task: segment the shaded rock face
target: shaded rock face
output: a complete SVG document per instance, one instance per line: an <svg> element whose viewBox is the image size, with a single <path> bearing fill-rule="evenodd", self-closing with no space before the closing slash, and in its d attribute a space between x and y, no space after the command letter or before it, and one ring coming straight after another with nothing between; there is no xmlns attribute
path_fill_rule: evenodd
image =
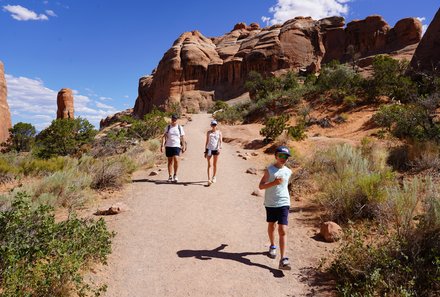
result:
<svg viewBox="0 0 440 297"><path fill-rule="evenodd" d="M7 86L4 73L4 67L2 62L0 60L0 143L5 142L9 137L9 129L12 127L11 118L9 107L7 100Z"/></svg>
<svg viewBox="0 0 440 297"><path fill-rule="evenodd" d="M72 90L67 88L63 88L58 92L57 99L57 119L73 119L74 117L74 99L73 95Z"/></svg>
<svg viewBox="0 0 440 297"><path fill-rule="evenodd" d="M321 64L333 60L348 61L347 48L360 57L394 50L419 41L421 34L421 23L415 19L402 20L393 29L379 16L371 16L364 20L351 22L344 29L345 21L343 17L332 17L317 21L307 17L297 17L282 24L260 29L259 24L253 23L249 26L243 23L237 23L232 31L220 37L207 38L197 31L183 33L164 55L158 66L150 76L142 77L139 82L138 96L134 108L134 115L140 117L152 110L154 105L165 109L174 104L181 104L184 109L197 111L206 109L214 100L227 100L238 96L245 92L244 85L250 71L256 71L264 75L276 75L289 69L294 70L305 69L311 72L319 71Z"/></svg>
<svg viewBox="0 0 440 297"><path fill-rule="evenodd" d="M413 57L411 61L411 66L415 69L424 71L435 72L439 73L440 69L440 8L436 14L429 26L417 48Z"/></svg>

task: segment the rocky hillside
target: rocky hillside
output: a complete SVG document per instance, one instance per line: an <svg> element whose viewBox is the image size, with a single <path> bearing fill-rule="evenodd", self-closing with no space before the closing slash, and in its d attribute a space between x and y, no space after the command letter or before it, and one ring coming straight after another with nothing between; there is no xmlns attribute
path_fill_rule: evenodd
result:
<svg viewBox="0 0 440 297"><path fill-rule="evenodd" d="M365 19L351 22L346 25L343 17L334 17L316 20L310 18L298 17L285 22L284 24L263 28L254 23L249 26L243 23L236 24L232 31L223 36L210 38L197 31L183 33L165 54L157 67L150 76L142 77L139 82L138 96L134 108L134 115L140 117L149 112L153 106L169 107L173 104L180 104L189 111L197 111L205 109L215 99L227 100L236 97L244 92L244 83L250 71L255 71L266 74L301 69L311 72L318 71L322 64L335 59L344 62L354 58L361 59L372 55L396 51L417 43L421 40L422 25L416 18L401 19L392 29L381 16L370 16Z"/></svg>
<svg viewBox="0 0 440 297"><path fill-rule="evenodd" d="M11 117L9 107L7 100L7 87L4 72L4 67L2 62L0 60L0 143L6 141L9 135L9 130L12 126L11 121Z"/></svg>

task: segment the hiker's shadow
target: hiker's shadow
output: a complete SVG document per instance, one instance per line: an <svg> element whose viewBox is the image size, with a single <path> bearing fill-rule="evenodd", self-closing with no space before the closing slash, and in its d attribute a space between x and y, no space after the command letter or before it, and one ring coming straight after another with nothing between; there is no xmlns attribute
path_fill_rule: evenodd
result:
<svg viewBox="0 0 440 297"><path fill-rule="evenodd" d="M181 185L186 186L190 185L205 186L206 188L206 181L191 181L185 182L187 181L177 182L169 182L165 180L144 179L143 179L134 179L133 178L132 183L146 182L153 183L160 185Z"/></svg>
<svg viewBox="0 0 440 297"><path fill-rule="evenodd" d="M214 258L236 261L246 265L259 267L268 270L272 273L274 277L279 278L284 277L284 274L281 270L270 267L259 263L255 263L244 257L252 255L267 255L267 252L253 252L233 253L221 251L229 245L225 244L221 244L220 246L212 250L181 250L176 253L181 258L186 258L193 257L200 260L210 260Z"/></svg>

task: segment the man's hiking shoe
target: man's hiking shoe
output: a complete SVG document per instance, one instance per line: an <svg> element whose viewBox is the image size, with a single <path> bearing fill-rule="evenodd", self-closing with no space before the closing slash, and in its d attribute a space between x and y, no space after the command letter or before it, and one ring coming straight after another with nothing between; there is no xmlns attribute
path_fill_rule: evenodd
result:
<svg viewBox="0 0 440 297"><path fill-rule="evenodd" d="M284 270L291 270L291 266L288 258L282 258L284 259L280 260L279 267L279 269Z"/></svg>
<svg viewBox="0 0 440 297"><path fill-rule="evenodd" d="M272 246L272 244L269 249L268 256L273 259L277 258L276 257L277 252L276 250L276 246Z"/></svg>
<svg viewBox="0 0 440 297"><path fill-rule="evenodd" d="M169 176L168 180L166 181L170 183L174 181L173 180L172 176Z"/></svg>
<svg viewBox="0 0 440 297"><path fill-rule="evenodd" d="M174 183L177 183L178 181L178 179L176 175L174 175L173 179Z"/></svg>
<svg viewBox="0 0 440 297"><path fill-rule="evenodd" d="M213 176L212 181L212 183L215 183L216 182L216 178L217 177Z"/></svg>

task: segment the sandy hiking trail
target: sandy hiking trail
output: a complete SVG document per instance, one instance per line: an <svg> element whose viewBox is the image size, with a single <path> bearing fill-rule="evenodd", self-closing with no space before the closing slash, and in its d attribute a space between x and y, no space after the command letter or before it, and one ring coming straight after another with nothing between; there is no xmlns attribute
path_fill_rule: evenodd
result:
<svg viewBox="0 0 440 297"><path fill-rule="evenodd" d="M165 165L157 176L148 176L149 172L139 171L133 177L133 181L123 193L123 202L129 207L129 211L106 218L110 229L117 232L113 245L113 252L109 257L108 266L99 267L92 278L96 283L108 283L108 289L104 296L118 297L169 296L252 296L256 297L289 296L327 296L325 286L312 276L310 267L316 265L330 245L313 239L316 229L311 222L311 210L303 209L292 200L292 205L288 231L288 255L292 264L292 271L278 271L279 256L273 260L266 256L269 244L267 237L263 198L250 195L257 187L262 174L254 175L244 173L250 167L263 168L236 156L237 148L225 143L218 164L217 182L207 188L206 161L203 157L205 137L211 118L209 114L197 114L184 126L189 150L183 154L178 174L179 184L170 184L165 182L168 176Z"/></svg>

